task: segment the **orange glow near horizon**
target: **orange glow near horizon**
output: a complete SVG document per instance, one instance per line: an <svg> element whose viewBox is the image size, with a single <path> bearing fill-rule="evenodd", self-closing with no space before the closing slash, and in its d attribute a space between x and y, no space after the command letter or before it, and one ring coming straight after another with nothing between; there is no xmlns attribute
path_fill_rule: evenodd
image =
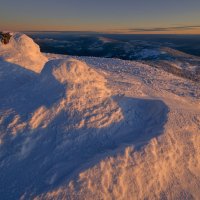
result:
<svg viewBox="0 0 200 200"><path fill-rule="evenodd" d="M20 0L16 1L5 1L0 8L0 30L23 31L80 31L128 34L200 34L200 1L194 0L186 1L188 0L176 1L165 1L155 0L151 1L143 0L126 0L122 1L118 0L103 0L99 1L87 0L66 0L60 0L56 1L50 0L48 2L36 0L33 1L29 0Z"/></svg>
<svg viewBox="0 0 200 200"><path fill-rule="evenodd" d="M200 27L196 28L187 29L181 29L181 30L174 28L174 30L166 30L168 29L162 31L150 30L146 29L145 31L141 31L132 29L125 29L127 28L121 29L113 29L109 27L101 28L96 27L94 26L90 27L82 26L58 26L46 26L34 25L30 27L29 27L22 25L15 25L11 26L0 26L2 27L1 30L18 31L37 31L78 31L95 32L99 32L115 34L192 34L196 35L200 34ZM25 26L26 28L26 29L24 28Z"/></svg>

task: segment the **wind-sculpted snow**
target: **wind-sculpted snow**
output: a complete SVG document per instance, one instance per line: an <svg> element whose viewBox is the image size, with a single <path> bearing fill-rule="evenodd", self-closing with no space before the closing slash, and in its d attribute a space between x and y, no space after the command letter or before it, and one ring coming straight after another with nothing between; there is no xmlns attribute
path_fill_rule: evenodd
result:
<svg viewBox="0 0 200 200"><path fill-rule="evenodd" d="M47 59L40 51L40 50L39 46L35 43L34 43L32 39L25 35L20 33L14 33L11 38L9 43L6 45L0 43L0 59L2 59L8 62L16 64L33 71L38 73L39 72L40 72L44 65L47 61Z"/></svg>
<svg viewBox="0 0 200 200"><path fill-rule="evenodd" d="M72 58L68 56L54 55L48 55L50 61L46 63L39 75L19 66L4 61L0 61L0 92L4 95L0 99L0 193L1 199L107 199L198 199L200 195L199 191L200 183L200 100L200 86L196 83L173 75L166 72L138 62L132 62L113 59L91 58Z"/></svg>
<svg viewBox="0 0 200 200"><path fill-rule="evenodd" d="M116 149L123 144L135 143L137 140L142 139L147 141L153 136L161 133L166 119L167 110L167 106L159 100L144 100L128 98L117 96L112 96L112 92L106 87L106 79L99 73L82 62L72 59L69 60L58 60L47 63L38 79L15 93L12 98L7 100L1 110L1 161L8 163L1 166L2 176L0 185L4 185L1 195L5 194L4 198L19 198L25 190L30 194L34 191L37 193L49 188L53 185L56 186L68 178L83 165L89 161L96 160L96 155ZM15 189L15 195L12 196L8 191ZM154 131L147 131L154 124ZM12 181L12 185L8 184Z"/></svg>

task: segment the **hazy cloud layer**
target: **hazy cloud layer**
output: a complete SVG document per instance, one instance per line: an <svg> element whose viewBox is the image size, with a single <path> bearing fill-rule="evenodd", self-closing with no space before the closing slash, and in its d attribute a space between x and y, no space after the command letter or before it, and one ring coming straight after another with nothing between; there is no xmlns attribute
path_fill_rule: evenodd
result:
<svg viewBox="0 0 200 200"><path fill-rule="evenodd" d="M178 31L183 30L183 31L187 30L191 30L200 29L200 25L196 25L194 26L184 26L168 27L163 27L147 28L131 28L126 31L131 32L163 32L174 31Z"/></svg>

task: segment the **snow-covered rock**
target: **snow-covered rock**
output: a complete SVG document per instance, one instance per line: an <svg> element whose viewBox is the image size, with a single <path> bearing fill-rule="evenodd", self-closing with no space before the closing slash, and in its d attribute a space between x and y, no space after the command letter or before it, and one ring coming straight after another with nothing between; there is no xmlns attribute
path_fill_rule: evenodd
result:
<svg viewBox="0 0 200 200"><path fill-rule="evenodd" d="M42 69L44 65L47 61L47 59L40 51L40 49L38 45L30 38L24 34L20 33L13 33L11 38L9 44L5 45L1 43L0 44L0 59L4 60L8 62L16 64L25 68L33 71L39 73Z"/></svg>

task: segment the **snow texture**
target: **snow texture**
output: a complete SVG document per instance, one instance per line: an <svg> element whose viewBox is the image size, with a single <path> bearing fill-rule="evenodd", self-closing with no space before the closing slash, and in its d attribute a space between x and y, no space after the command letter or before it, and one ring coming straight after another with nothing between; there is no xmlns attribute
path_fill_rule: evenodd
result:
<svg viewBox="0 0 200 200"><path fill-rule="evenodd" d="M198 83L179 77L157 68L138 62L115 59L82 57L73 57L60 55L40 53L36 44L25 35L15 34L9 47L0 46L1 59L0 64L0 193L1 199L108 199L199 199L200 173L200 88ZM28 52L21 54L14 53L16 49L27 49L28 46ZM20 43L17 38L23 38L24 43ZM38 54L29 55L36 49ZM36 60L42 61L38 67Z"/></svg>

